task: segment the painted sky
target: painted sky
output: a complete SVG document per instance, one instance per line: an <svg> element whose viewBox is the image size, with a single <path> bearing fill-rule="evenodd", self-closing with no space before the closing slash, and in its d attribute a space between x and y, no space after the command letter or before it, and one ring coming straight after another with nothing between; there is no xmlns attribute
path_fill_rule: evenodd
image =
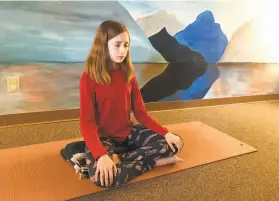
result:
<svg viewBox="0 0 279 201"><path fill-rule="evenodd" d="M135 20L152 15L160 10L164 10L170 15L175 16L176 20L185 27L194 22L199 14L207 10L211 11L215 17L215 22L220 24L222 30L230 42L229 47L225 54L225 57L220 61L225 62L264 62L279 63L279 24L276 19L279 19L278 4L275 0L236 0L202 1L187 1L119 1L130 13ZM171 34L175 32L173 26L169 31ZM181 30L181 25L176 27ZM149 30L147 34L152 35ZM159 22L159 16L158 23L163 23Z"/></svg>
<svg viewBox="0 0 279 201"><path fill-rule="evenodd" d="M119 3L125 7L130 13L135 20L140 17L151 14L159 10L164 9L170 14L174 15L177 19L179 21L186 26L194 21L199 14L206 10L209 10L214 13L214 16L217 23L221 24L223 30L226 35L230 39L232 35L241 25L255 17L262 7L263 0L235 0L213 1L125 1L119 0ZM269 4L269 0L265 1Z"/></svg>
<svg viewBox="0 0 279 201"><path fill-rule="evenodd" d="M242 52L249 52L251 56L236 57L234 53L226 53L230 59L227 61L270 62L279 62L279 41L278 37L279 33L279 24L277 21L279 14L275 0L246 0L188 1L125 1L119 0L117 1L77 1L71 2L67 1L7 2L0 2L0 16L1 20L0 33L0 63L9 63L26 61L63 62L84 62L92 42L94 33L99 23L107 18L119 19L127 24L132 36L131 49L132 57L134 62L164 62L159 53L154 50L148 40L148 37L136 22L139 17L151 15L159 10L163 10L175 17L178 23L183 28L194 22L198 15L207 9L212 12L216 22L220 24L223 31L229 40L238 30L243 24L254 19L256 23L252 30L247 31L248 35L243 35L239 40L236 36L234 41L245 41L238 46L243 46ZM245 43L246 37L255 37L256 33L259 40L262 45ZM253 53L254 49L263 49L265 57L261 57ZM230 50L235 51L235 44L230 44ZM173 29L173 34L177 31Z"/></svg>

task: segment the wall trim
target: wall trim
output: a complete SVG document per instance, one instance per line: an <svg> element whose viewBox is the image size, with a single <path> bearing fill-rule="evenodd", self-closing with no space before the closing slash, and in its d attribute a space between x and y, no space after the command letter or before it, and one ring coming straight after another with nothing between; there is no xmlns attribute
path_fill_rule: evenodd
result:
<svg viewBox="0 0 279 201"><path fill-rule="evenodd" d="M220 98L208 99L204 99L185 101L161 102L146 103L146 108L148 112L157 111L176 109L188 108L201 107L214 106L221 105L242 103L262 101L273 100L279 100L279 94L271 94L267 95L244 96L240 97ZM71 109L48 111L23 113L0 115L0 128L3 127L19 126L32 124L51 123L56 122L78 120L79 118L79 108L74 108L76 109Z"/></svg>

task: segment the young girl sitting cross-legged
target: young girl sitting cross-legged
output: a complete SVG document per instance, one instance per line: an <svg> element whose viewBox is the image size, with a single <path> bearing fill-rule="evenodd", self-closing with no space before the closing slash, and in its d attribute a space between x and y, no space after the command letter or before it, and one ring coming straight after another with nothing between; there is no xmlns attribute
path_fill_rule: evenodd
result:
<svg viewBox="0 0 279 201"><path fill-rule="evenodd" d="M172 163L184 161L175 155L183 148L183 140L177 135L173 134L157 122L146 112L145 107L135 75L129 52L130 42L130 37L127 28L122 24L115 21L107 20L100 24L97 30L95 39L86 61L85 70L82 74L80 80L80 127L82 135L86 144L86 161L89 171L89 175L93 183L100 187L114 187L123 184L140 175L156 167ZM115 150L120 146L130 148L130 150L116 155ZM129 119L132 111L135 117L140 124L135 124Z"/></svg>

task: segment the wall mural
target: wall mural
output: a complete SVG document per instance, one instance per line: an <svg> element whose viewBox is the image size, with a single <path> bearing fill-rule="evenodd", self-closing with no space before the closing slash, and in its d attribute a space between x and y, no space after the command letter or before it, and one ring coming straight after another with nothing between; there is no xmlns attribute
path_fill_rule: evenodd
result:
<svg viewBox="0 0 279 201"><path fill-rule="evenodd" d="M279 62L279 24L275 21L279 16L272 1L232 1L98 1L70 2L60 1L11 2L0 2L0 82L0 115L9 114L79 108L79 77L84 68L84 63L98 26L103 21L109 19L119 20L127 26L131 34L131 54L142 94L145 102L155 102L202 99L278 93ZM7 77L19 76L20 83L19 93L7 93Z"/></svg>

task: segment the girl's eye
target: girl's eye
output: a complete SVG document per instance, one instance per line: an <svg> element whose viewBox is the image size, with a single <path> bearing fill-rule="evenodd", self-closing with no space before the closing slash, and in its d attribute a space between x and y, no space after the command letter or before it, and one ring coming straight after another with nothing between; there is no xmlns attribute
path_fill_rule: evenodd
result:
<svg viewBox="0 0 279 201"><path fill-rule="evenodd" d="M126 48L128 48L130 46L127 44L123 46ZM117 44L119 45L115 45L115 47L120 47L122 45Z"/></svg>

